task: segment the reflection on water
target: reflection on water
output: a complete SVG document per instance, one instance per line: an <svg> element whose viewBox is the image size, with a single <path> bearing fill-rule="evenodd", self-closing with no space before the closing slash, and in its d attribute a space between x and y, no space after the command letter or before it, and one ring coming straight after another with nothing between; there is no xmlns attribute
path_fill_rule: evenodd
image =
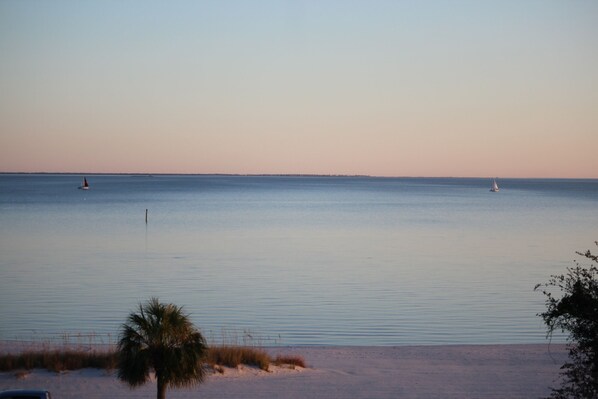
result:
<svg viewBox="0 0 598 399"><path fill-rule="evenodd" d="M223 330L250 331L264 343L284 344L394 345L411 344L543 342L544 330L536 314L543 309L543 296L532 291L535 284L572 265L576 250L589 249L598 237L598 180L502 180L500 193L490 193L488 179L398 179L289 177L181 176L88 176L92 189L85 192L76 189L80 176L0 175L0 330L0 338L5 339L73 332L115 333L135 304L153 296L182 305L207 335L218 336ZM149 209L149 223L145 224L145 209Z"/></svg>

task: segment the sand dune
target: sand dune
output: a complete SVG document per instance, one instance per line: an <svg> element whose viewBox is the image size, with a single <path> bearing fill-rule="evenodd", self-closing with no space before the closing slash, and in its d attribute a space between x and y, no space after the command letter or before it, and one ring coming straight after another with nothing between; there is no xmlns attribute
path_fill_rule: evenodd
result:
<svg viewBox="0 0 598 399"><path fill-rule="evenodd" d="M167 398L370 398L533 398L545 396L550 393L550 386L557 385L559 369L567 357L564 345L534 345L481 345L459 346L385 347L322 347L270 348L271 353L295 354L304 356L309 368L295 370L275 368L269 373L250 368L227 369L224 375L213 375L201 386L191 389L168 390ZM24 378L18 379L11 373L0 373L0 390L12 388L45 388L50 390L56 399L95 398L146 398L156 396L153 382L132 390L117 380L114 374L99 370L87 369L57 374L37 369Z"/></svg>

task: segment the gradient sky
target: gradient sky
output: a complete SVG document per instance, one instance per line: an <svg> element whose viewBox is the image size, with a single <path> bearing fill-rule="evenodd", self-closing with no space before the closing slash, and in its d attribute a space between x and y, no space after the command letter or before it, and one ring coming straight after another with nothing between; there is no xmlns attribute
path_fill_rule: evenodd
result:
<svg viewBox="0 0 598 399"><path fill-rule="evenodd" d="M50 1L0 0L0 171L182 173L252 173L361 174L388 176L598 177L598 1L283 1Z"/></svg>

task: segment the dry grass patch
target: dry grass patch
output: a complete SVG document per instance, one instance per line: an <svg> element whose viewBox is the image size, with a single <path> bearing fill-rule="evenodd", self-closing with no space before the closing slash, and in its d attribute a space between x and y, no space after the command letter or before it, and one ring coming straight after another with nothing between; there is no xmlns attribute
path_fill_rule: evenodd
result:
<svg viewBox="0 0 598 399"><path fill-rule="evenodd" d="M27 378L31 373L31 371L29 370L18 370L14 372L14 374L15 378L19 380Z"/></svg>
<svg viewBox="0 0 598 399"><path fill-rule="evenodd" d="M29 370L37 368L45 369L56 372L89 368L105 369L109 370L115 368L117 364L117 353L112 351L106 352L67 350L41 350L39 351L26 351L20 354L14 354L0 355L0 371L21 370L19 369Z"/></svg>
<svg viewBox="0 0 598 399"><path fill-rule="evenodd" d="M73 349L66 347L55 349L48 347L29 349L17 354L0 354L0 372L15 371L15 377L25 378L29 370L36 369L45 369L56 372L89 368L112 370L117 368L118 362L118 353L114 348L98 350L88 348L77 348ZM305 367L305 360L300 356L291 356L277 355L274 359L263 349L250 346L228 345L210 346L205 362L216 372L224 373L223 367L235 368L241 365L253 366L268 372L271 363L277 366Z"/></svg>
<svg viewBox="0 0 598 399"><path fill-rule="evenodd" d="M304 358L296 355L294 356L276 355L278 356L274 359L273 363L278 366L285 365L289 365L293 367L298 367L305 368L306 364Z"/></svg>
<svg viewBox="0 0 598 399"><path fill-rule="evenodd" d="M229 367L237 367L241 364L258 367L263 370L268 371L271 360L269 355L264 350L251 347L234 346L222 345L224 346L209 347L207 363L213 367L217 365Z"/></svg>

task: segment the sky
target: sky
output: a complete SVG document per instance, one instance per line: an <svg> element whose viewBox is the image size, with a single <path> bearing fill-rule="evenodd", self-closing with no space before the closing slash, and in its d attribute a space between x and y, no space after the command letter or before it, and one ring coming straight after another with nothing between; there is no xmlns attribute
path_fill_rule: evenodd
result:
<svg viewBox="0 0 598 399"><path fill-rule="evenodd" d="M385 176L440 176L598 178L598 1L508 1L367 1L337 0L222 1L0 0L0 172L308 174L351 174Z"/></svg>

